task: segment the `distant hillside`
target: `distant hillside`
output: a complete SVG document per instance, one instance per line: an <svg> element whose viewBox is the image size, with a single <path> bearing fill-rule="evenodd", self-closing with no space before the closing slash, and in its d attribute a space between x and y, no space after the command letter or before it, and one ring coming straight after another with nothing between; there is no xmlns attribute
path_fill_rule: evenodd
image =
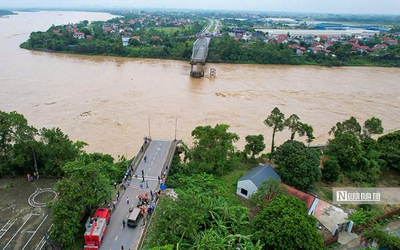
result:
<svg viewBox="0 0 400 250"><path fill-rule="evenodd" d="M1 10L0 8L0 17L3 16L10 15L12 15L17 14L13 12L8 10Z"/></svg>

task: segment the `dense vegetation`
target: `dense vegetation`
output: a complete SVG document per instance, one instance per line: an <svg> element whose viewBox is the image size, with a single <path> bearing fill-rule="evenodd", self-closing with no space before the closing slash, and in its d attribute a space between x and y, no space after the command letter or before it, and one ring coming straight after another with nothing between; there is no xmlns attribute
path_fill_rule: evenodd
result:
<svg viewBox="0 0 400 250"><path fill-rule="evenodd" d="M204 17L187 15L181 16L172 15L164 17L168 22L156 23L153 19L129 23L132 19L137 19L141 16L130 14L120 18L115 18L105 22L94 22L90 23L86 20L74 25L53 26L45 32L32 32L28 40L20 45L21 48L46 51L62 52L95 55L109 55L140 58L155 58L185 60L189 60L192 53L192 47L196 38L196 34L207 26L208 22ZM282 43L267 43L262 38L263 33L259 32L249 41L236 41L226 34L219 38L211 39L207 61L212 62L271 64L341 66L355 66L359 65L374 66L400 66L400 45L389 45L387 49L382 49L369 53L365 51L361 52L353 49L352 44L348 43L336 42L327 48L330 52L320 51L316 53L308 52L301 55L296 53L296 50L289 47L292 41L288 44ZM239 25L246 28L250 33L254 30L248 21L230 19L222 22L232 25ZM381 36L376 36L373 40L359 41L358 45L373 47L377 44L381 44ZM109 31L104 30L102 24L117 24L122 27L121 23L124 23L123 29L119 28ZM177 18L197 18L192 23L176 24ZM121 36L136 37L129 40L129 46L123 46ZM86 39L78 39L73 36L76 30L85 34ZM232 31L233 28L222 26L221 31ZM313 45L301 42L300 46L307 48ZM393 39L397 38L392 34L388 34Z"/></svg>
<svg viewBox="0 0 400 250"><path fill-rule="evenodd" d="M219 39L212 39L210 45L207 61L212 62L246 63L269 64L311 65L338 66L374 65L377 66L399 66L400 50L400 45L390 45L387 50L383 51L379 54L370 54L353 51L351 44L344 45L337 41L331 46L327 48L337 56L327 55L322 51L315 53L305 53L302 55L297 55L294 50L290 48L287 44L280 43L270 44L258 39L252 42L236 41L231 37L225 36ZM374 45L370 44L372 47L381 42L376 41ZM307 47L311 45L302 44Z"/></svg>
<svg viewBox="0 0 400 250"><path fill-rule="evenodd" d="M277 189L274 196L280 196L265 205L260 189L258 198L251 199L259 204L260 214L250 221L248 208L243 206L241 201L235 196L231 196L236 189L236 177L232 182L226 183L232 173L246 166L255 167L252 163L254 153L249 154L235 150L232 143L240 138L236 134L228 131L229 125L217 124L214 128L210 126L200 126L195 128L192 133L194 140L192 148L183 143L183 150L187 156L181 161L180 156L175 156L166 184L177 192L179 198L175 201L166 196L161 198L159 206L163 207L163 211L156 214L147 237L145 248L160 249L272 249L297 249L300 245L308 246L312 249L321 249L323 245L321 235L319 235L315 226L315 218L308 215L305 204L297 198L286 196L284 191L279 191L279 183L268 182ZM265 146L260 137L256 136L256 145ZM272 190L271 186L266 186L263 191ZM292 226L287 226L290 221L294 222ZM247 142L253 143L254 139Z"/></svg>
<svg viewBox="0 0 400 250"><path fill-rule="evenodd" d="M82 230L81 220L95 208L104 203L105 200L110 199L112 183L117 182L126 171L126 161L124 157L115 163L111 155L98 153L88 154L82 149L87 144L81 141L74 142L58 128L43 128L39 130L29 125L24 116L16 112L9 113L0 111L0 176L7 175L18 175L33 174L41 178L48 176L59 176L60 178L55 187L58 194L58 201L49 204L52 208L52 216L53 224L51 236L53 240L62 243L65 247L72 246L74 238L82 237L81 228Z"/></svg>
<svg viewBox="0 0 400 250"><path fill-rule="evenodd" d="M166 183L170 188L174 188L179 198L175 202L166 196L162 197L158 206L163 208L156 211L146 243L146 249L215 249L237 248L244 249L297 249L303 245L313 249L321 249L322 241L315 226L315 218L308 216L304 204L296 198L286 196L287 192L280 183L269 180L265 181L260 189L246 202L235 196L237 180L258 164L255 158L265 148L264 137L260 135L247 135L245 148L242 153L234 147L234 143L240 139L237 134L229 131L229 125L218 124L213 127L209 126L198 126L192 132L193 142L190 147L185 143L181 144L185 157L175 156ZM83 151L84 142L73 142L57 128L38 130L29 125L24 116L15 112L0 112L0 169L2 174L24 174L36 171L35 166L43 173L63 176L54 187L60 198L51 204L53 220L52 239L62 243L66 247L71 246L73 239L82 237L82 219L112 196L111 184L124 174L126 167L123 156L116 164L111 156L97 153L89 154ZM382 172L387 169L398 169L400 160L400 130L381 136L376 140L371 137L383 133L382 120L373 117L365 121L362 127L354 117L338 123L329 131L335 137L330 140L322 155L316 151L295 140L295 134L307 135L307 141L312 142L312 127L301 122L297 115L293 114L286 119L284 114L276 107L263 123L275 134L288 128L291 132L289 140L278 146L270 156L276 170L285 183L299 189L308 190L321 179L321 172L318 166L320 157L329 159L323 162L322 179L329 181L337 181L342 174L355 181L357 186L374 185ZM255 206L259 215L250 216L249 207ZM96 190L99 192L90 192L84 190ZM381 238L385 235L374 235Z"/></svg>

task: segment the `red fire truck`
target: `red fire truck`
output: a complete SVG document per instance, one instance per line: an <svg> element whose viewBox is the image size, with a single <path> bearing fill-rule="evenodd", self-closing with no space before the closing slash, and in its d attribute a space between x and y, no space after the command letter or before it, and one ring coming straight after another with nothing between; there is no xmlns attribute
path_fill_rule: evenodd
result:
<svg viewBox="0 0 400 250"><path fill-rule="evenodd" d="M85 243L84 250L88 250L99 249L100 245L102 244L102 240L107 230L107 226L110 220L111 214L110 215L110 210L106 208L98 208L95 213L93 217L88 219L86 223L86 231L84 235L84 241Z"/></svg>

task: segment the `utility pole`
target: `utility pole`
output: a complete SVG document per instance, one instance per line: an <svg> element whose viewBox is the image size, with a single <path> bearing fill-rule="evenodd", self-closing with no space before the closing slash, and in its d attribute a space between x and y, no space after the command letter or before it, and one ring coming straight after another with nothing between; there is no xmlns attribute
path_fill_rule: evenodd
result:
<svg viewBox="0 0 400 250"><path fill-rule="evenodd" d="M32 150L34 162L34 167L36 172L36 176L38 180L39 178L39 174L37 164L35 153L33 148L32 146Z"/></svg>
<svg viewBox="0 0 400 250"><path fill-rule="evenodd" d="M149 132L149 139L151 137L150 130L150 116L148 116L148 120Z"/></svg>
<svg viewBox="0 0 400 250"><path fill-rule="evenodd" d="M127 155L127 147L128 147L126 144L126 159L127 169L129 169L129 167Z"/></svg>
<svg viewBox="0 0 400 250"><path fill-rule="evenodd" d="M177 127L177 118L176 116L175 123L175 141L176 141Z"/></svg>

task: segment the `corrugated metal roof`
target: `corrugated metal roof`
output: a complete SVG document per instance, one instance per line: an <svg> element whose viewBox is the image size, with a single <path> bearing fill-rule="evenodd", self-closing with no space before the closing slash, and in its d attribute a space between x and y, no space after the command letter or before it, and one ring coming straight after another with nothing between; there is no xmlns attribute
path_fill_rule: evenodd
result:
<svg viewBox="0 0 400 250"><path fill-rule="evenodd" d="M272 178L279 181L280 177L269 164L264 164L264 165L253 168L251 171L239 179L239 181L244 180L251 180L257 187L257 188L261 186L263 182L264 181L269 179Z"/></svg>

